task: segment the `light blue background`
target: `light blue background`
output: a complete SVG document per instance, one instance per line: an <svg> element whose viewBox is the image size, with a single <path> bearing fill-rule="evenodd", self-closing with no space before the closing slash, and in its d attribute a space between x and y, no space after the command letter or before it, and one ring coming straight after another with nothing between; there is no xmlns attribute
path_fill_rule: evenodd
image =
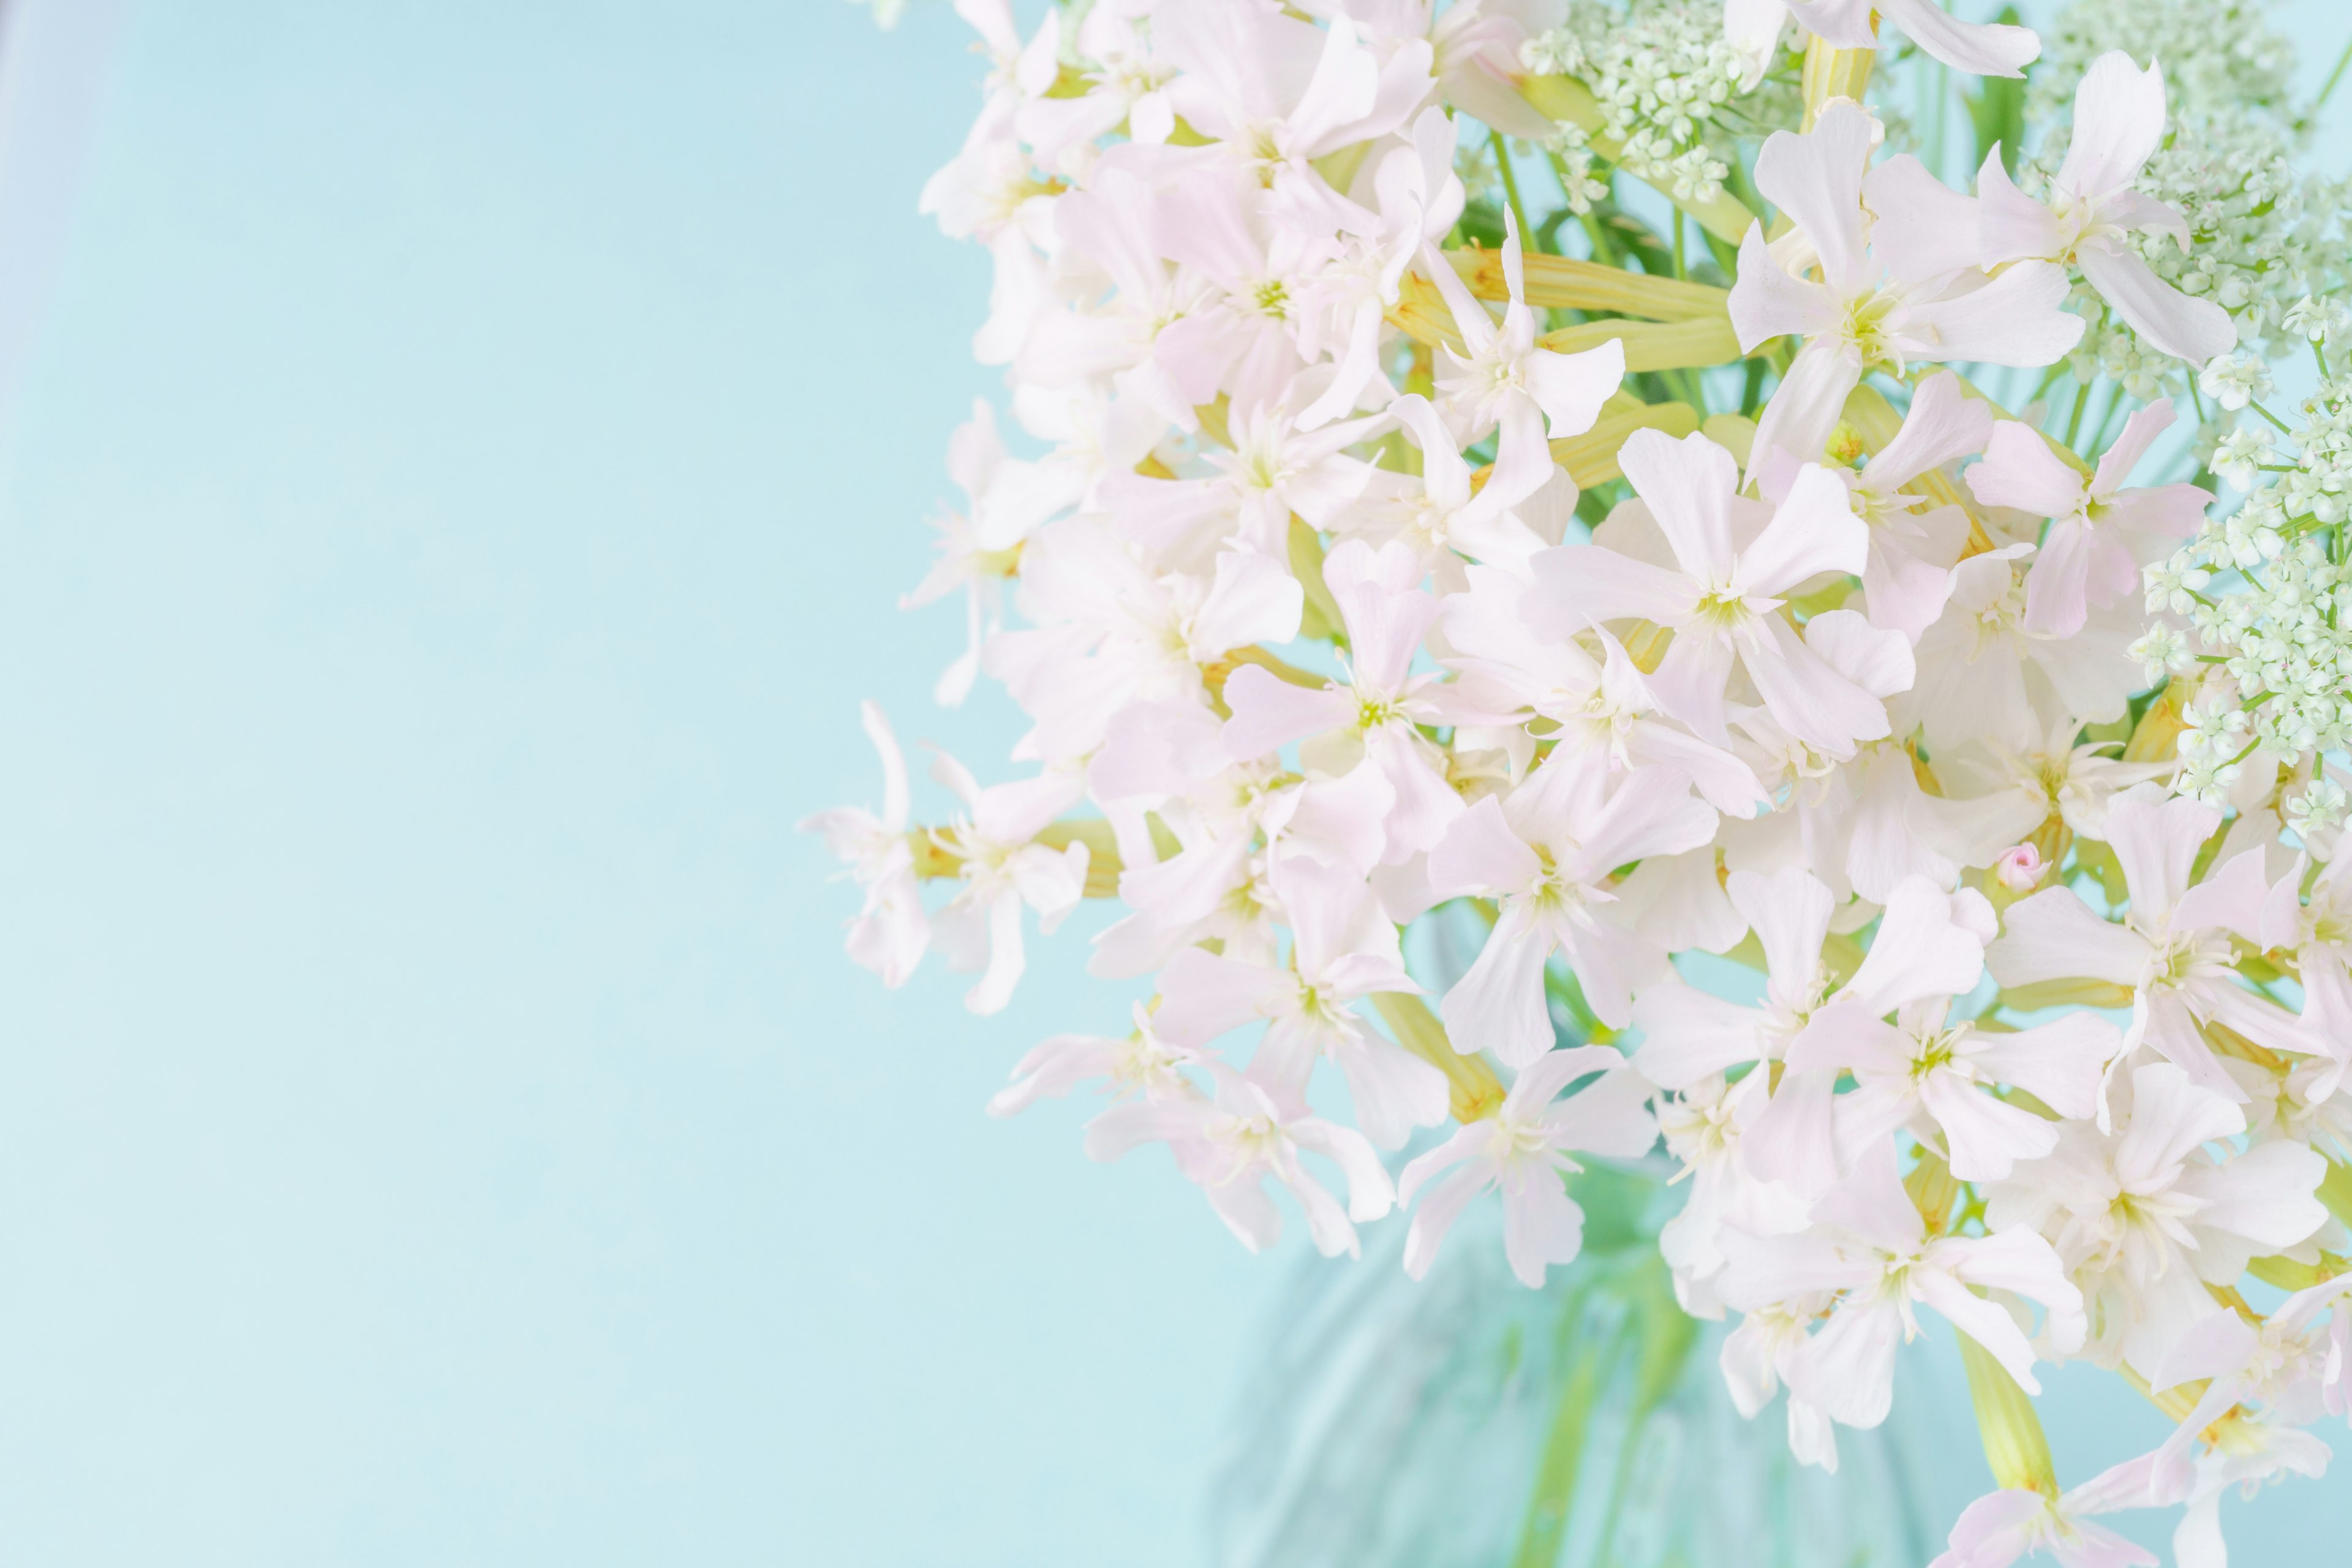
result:
<svg viewBox="0 0 2352 1568"><path fill-rule="evenodd" d="M850 897L791 824L814 807L879 794L854 714L864 694L996 777L1017 718L991 699L940 714L925 695L960 637L956 616L889 608L918 573L946 433L992 380L967 362L986 265L913 215L914 194L969 122L977 66L942 5L887 38L835 0L215 1L137 8L123 33L54 289L0 447L0 1561L23 1564L761 1563L1140 1565L1192 1562L1197 1498L1244 1349L1287 1264L1247 1258L1157 1154L1088 1166L1069 1106L997 1124L978 1109L1023 1048L1056 1028L1117 1026L1115 994L1081 975L1082 929L1045 945L1012 1009L975 1021L936 966L894 996L838 953ZM2061 1425L2070 1450L2117 1458L2151 1429L2147 1413L2107 1398ZM2344 1517L2334 1482L2268 1499L2279 1542Z"/></svg>

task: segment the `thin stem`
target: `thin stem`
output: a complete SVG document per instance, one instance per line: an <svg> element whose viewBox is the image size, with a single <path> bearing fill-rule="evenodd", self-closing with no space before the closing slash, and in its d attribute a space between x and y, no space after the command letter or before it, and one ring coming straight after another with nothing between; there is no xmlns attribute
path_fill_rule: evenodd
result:
<svg viewBox="0 0 2352 1568"><path fill-rule="evenodd" d="M1687 222L1686 216L1677 209L1675 215L1673 259L1675 278L1678 280L1687 280L1686 255L1685 251Z"/></svg>
<svg viewBox="0 0 2352 1568"><path fill-rule="evenodd" d="M2258 402L2250 402L2248 406L2260 415L2280 431L2290 436L2294 435L2293 429L2264 407Z"/></svg>
<svg viewBox="0 0 2352 1568"><path fill-rule="evenodd" d="M2352 65L2352 39L2348 39L2346 47L2327 79L2313 106L2315 110L2324 106L2344 75L2348 65Z"/></svg>
<svg viewBox="0 0 2352 1568"><path fill-rule="evenodd" d="M1504 134L1499 131L1490 131L1490 139L1509 207L1515 217L1524 243L1534 244L1540 249L1540 239L1532 228L1521 201L1515 172Z"/></svg>
<svg viewBox="0 0 2352 1568"><path fill-rule="evenodd" d="M2074 448L2091 390L2091 383L2086 382L2080 384L2068 423L2063 443L2070 448Z"/></svg>

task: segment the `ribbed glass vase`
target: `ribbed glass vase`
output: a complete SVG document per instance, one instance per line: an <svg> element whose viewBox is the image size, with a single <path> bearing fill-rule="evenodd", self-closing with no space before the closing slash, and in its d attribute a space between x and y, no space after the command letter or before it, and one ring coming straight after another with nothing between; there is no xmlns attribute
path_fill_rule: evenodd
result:
<svg viewBox="0 0 2352 1568"><path fill-rule="evenodd" d="M1780 1406L1745 1421L1729 1401L1717 1363L1724 1326L1694 1321L1678 1310L1654 1235L1681 1200L1658 1172L1593 1169L1571 1183L1587 1216L1583 1254L1535 1291L1512 1279L1501 1247L1498 1205L1490 1198L1463 1216L1427 1279L1416 1284L1400 1268L1403 1223L1371 1227L1361 1262L1313 1260L1300 1269L1244 1389L1244 1415L1213 1489L1211 1531L1218 1568L1920 1568L1941 1545L1943 1505L1929 1479L1976 1447L1966 1405L1939 1401L1937 1379L1908 1377L1894 1417L1873 1433L1841 1429L1838 1474L1798 1467L1789 1456Z"/></svg>

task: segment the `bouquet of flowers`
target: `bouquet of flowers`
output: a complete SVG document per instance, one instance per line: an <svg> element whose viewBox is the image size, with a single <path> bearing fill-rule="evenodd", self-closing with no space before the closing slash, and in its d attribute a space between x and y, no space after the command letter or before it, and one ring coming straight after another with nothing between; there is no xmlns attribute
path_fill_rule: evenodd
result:
<svg viewBox="0 0 2352 1568"><path fill-rule="evenodd" d="M2326 1464L2309 1423L2346 1412L2352 1318L2352 877L2340 858L2352 726L2352 395L2342 189L2295 167L2312 117L2285 87L2293 53L2246 0L2079 0L2048 38L1909 0L1068 0L1024 37L1005 0L956 0L992 67L971 137L921 195L945 230L987 247L996 281L976 355L1005 370L1020 457L984 403L949 447L965 497L911 602L961 597L971 638L937 695L1000 680L1031 721L1002 784L936 757L950 815L918 821L893 731L869 703L884 805L812 818L863 890L848 952L894 985L933 947L978 975L968 1005L1000 1009L1022 975L1026 910L1048 931L1086 898L1118 900L1090 968L1146 985L1125 1026L1047 1038L1019 1063L992 1112L1090 1088L1110 1100L1086 1134L1096 1160L1160 1142L1246 1247L1276 1240L1286 1192L1322 1253L1357 1253L1360 1227L1409 1208L1403 1268L1423 1274L1468 1205L1498 1203L1509 1268L1531 1288L1579 1255L1585 1219L1566 1179L1590 1162L1670 1158L1686 1199L1656 1241L1683 1313L1730 1321L1721 1370L1743 1414L1780 1397L1796 1458L1834 1468L1838 1432L1888 1416L1896 1348L1935 1315L1957 1331L1996 1489L1960 1516L1940 1565L1992 1568L2040 1549L2076 1565L2154 1562L2093 1515L2178 1507L2180 1563L2220 1564L2222 1492ZM2035 1417L2038 1367L2079 1357L2125 1378L2178 1424L2154 1452L2068 1488ZM1441 988L1407 950L1437 921L1477 931L1475 960Z"/></svg>

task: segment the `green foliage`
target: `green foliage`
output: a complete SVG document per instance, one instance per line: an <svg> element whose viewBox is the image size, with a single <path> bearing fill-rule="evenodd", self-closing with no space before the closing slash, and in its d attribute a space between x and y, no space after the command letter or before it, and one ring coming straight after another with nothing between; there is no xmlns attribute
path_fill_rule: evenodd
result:
<svg viewBox="0 0 2352 1568"><path fill-rule="evenodd" d="M1995 144L1999 143L2005 170L2014 179L2023 137L2027 83L2024 78L1982 77L1978 90L1964 97L1975 132L1975 166L1980 167ZM2018 9L2013 5L2003 8L1997 19L2000 23L2017 25L2021 21Z"/></svg>

